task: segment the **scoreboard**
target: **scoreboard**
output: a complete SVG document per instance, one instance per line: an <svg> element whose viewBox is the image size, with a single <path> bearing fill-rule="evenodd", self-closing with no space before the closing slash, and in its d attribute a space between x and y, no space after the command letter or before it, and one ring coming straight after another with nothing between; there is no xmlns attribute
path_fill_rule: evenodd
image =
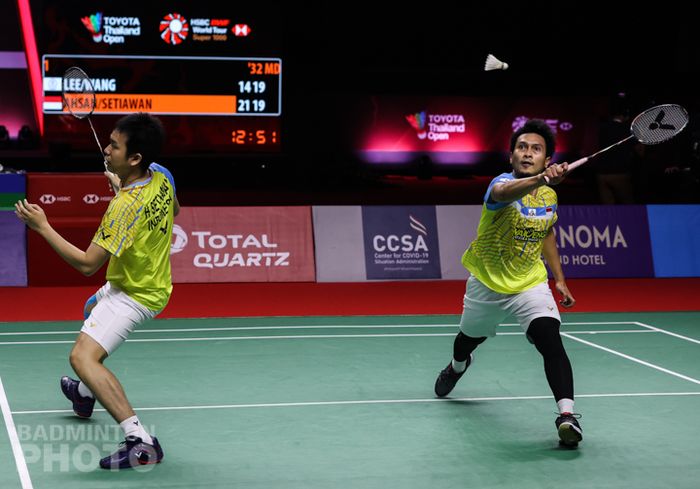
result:
<svg viewBox="0 0 700 489"><path fill-rule="evenodd" d="M234 6L214 0L166 4L139 0L124 0L117 3L91 0L65 2L61 0L30 0L39 56L42 63L42 88L40 104L44 120L44 137L47 142L67 143L75 150L93 151L94 140L82 121L73 119L61 100L63 74L68 67L80 67L91 79L96 95L96 107L91 118L100 137L105 140L118 118L133 112L147 112L158 116L164 124L167 136L166 151L175 153L218 154L255 152L279 153L283 139L282 124L283 61L281 51L283 33L281 13L263 6Z"/></svg>
<svg viewBox="0 0 700 489"><path fill-rule="evenodd" d="M243 58L160 56L156 57L128 56L43 55L43 112L49 114L68 113L61 100L62 76L65 70L73 65L89 64L91 81L96 93L97 103L93 114L124 114L141 111L162 115L176 115L273 116L281 115L281 58ZM168 80L184 80L179 84L168 83ZM83 87L65 87L75 92ZM128 70L120 70L119 66L128 66Z"/></svg>

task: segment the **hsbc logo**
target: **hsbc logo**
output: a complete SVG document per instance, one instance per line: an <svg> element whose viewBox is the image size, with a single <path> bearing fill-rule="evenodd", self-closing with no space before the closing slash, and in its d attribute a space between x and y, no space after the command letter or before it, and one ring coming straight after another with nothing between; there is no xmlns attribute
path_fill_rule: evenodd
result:
<svg viewBox="0 0 700 489"><path fill-rule="evenodd" d="M39 199L40 202L44 204L49 205L53 204L57 202L71 202L71 196L56 196L52 194L43 194Z"/></svg>
<svg viewBox="0 0 700 489"><path fill-rule="evenodd" d="M233 26L231 30L233 34L237 37L246 37L250 34L252 29L246 24L237 24Z"/></svg>
<svg viewBox="0 0 700 489"><path fill-rule="evenodd" d="M99 196L98 196L94 194L88 194L84 195L83 200L86 204L95 204L99 202Z"/></svg>

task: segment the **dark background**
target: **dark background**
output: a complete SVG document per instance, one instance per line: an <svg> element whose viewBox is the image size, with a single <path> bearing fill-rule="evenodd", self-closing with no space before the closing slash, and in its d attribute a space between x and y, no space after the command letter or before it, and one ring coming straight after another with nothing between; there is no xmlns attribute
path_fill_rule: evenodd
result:
<svg viewBox="0 0 700 489"><path fill-rule="evenodd" d="M178 180L180 197L185 205L348 204L377 203L480 203L488 175L448 174L437 168L407 168L392 176L362 164L353 153L353 136L358 132L357 102L371 95L459 95L472 96L597 95L612 98L623 91L633 112L657 103L681 103L691 112L691 125L673 149L691 169L683 198L674 195L672 180L661 193L644 196L645 202L696 202L697 155L692 148L698 134L694 116L699 111L700 61L698 34L690 7L667 2L643 9L638 2L561 2L481 3L463 2L312 4L266 2L258 7L263 11L279 11L284 69L282 152L275 155L250 153L234 155L167 154L163 161L173 170ZM5 165L33 171L94 171L99 164L91 154L49 155L44 146L34 153L0 152ZM559 192L563 201L596 203L597 195L592 180L596 166L585 165ZM5 3L0 14L1 50L23 50L17 22L16 5ZM483 72L486 54L493 53L510 64L508 71ZM503 164L494 162L494 175L504 170Z"/></svg>

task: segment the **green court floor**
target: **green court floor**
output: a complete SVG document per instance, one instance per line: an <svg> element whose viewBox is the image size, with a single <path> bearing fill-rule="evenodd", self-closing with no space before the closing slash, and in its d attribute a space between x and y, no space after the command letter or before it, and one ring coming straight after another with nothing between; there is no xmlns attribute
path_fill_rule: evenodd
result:
<svg viewBox="0 0 700 489"><path fill-rule="evenodd" d="M74 322L0 323L0 402L5 428L0 430L0 489L256 488L430 489L451 488L576 489L580 488L697 489L700 478L700 424L695 413L700 412L700 313L566 314L561 332L573 365L584 440L577 450L559 448L554 423L556 408L544 376L541 358L515 324L501 325L498 336L478 347L474 363L447 400L434 398L434 378L449 361L458 316L302 317L191 319L157 320L142 326L105 364L119 377L143 424L159 438L166 454L162 464L132 471L112 472L97 469L97 460L114 450L123 436L107 412L97 409L91 420L77 420L59 389L59 376L72 373L67 357L80 324Z"/></svg>

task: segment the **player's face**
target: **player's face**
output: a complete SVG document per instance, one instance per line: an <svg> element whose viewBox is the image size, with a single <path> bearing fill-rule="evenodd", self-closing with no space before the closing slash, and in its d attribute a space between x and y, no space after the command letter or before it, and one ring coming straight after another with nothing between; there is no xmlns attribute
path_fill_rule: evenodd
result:
<svg viewBox="0 0 700 489"><path fill-rule="evenodd" d="M113 130L110 136L110 142L104 150L105 157L110 171L116 174L122 179L129 174L133 166L138 164L139 155L127 156L127 138L126 134Z"/></svg>
<svg viewBox="0 0 700 489"><path fill-rule="evenodd" d="M526 133L519 136L517 140L512 154L510 160L516 178L521 178L536 175L542 172L550 161L550 158L546 156L546 146L544 138L538 134L534 133Z"/></svg>

